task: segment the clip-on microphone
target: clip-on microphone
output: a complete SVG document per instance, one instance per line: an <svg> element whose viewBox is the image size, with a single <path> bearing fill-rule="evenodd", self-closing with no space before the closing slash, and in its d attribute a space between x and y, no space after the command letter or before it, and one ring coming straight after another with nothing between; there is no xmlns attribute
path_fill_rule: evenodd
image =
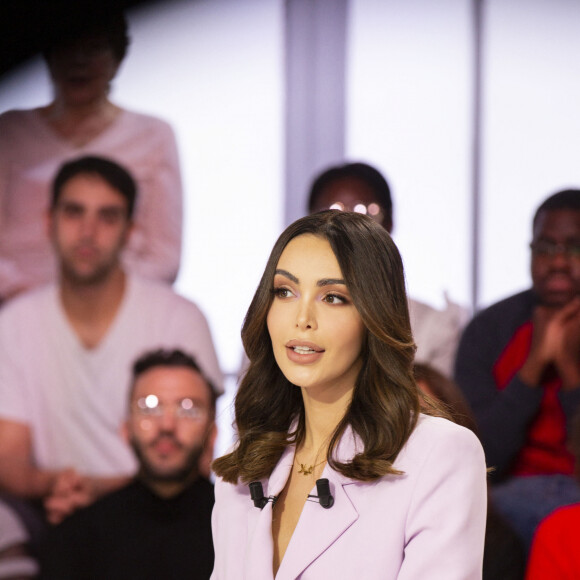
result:
<svg viewBox="0 0 580 580"><path fill-rule="evenodd" d="M318 494L317 496L313 495L308 495L309 498L314 498L318 499L319 503L323 508L328 509L334 505L334 498L330 492L329 481L327 478L324 478L316 480L316 486Z"/></svg>
<svg viewBox="0 0 580 580"><path fill-rule="evenodd" d="M318 495L308 495L308 498L312 498L317 499L319 503L323 508L328 509L334 505L334 498L330 492L329 479L324 478L316 480L316 486ZM275 502L277 498L272 496L273 497L268 498L264 496L262 483L259 481L254 481L249 484L250 494L252 500L255 507L262 509L270 501Z"/></svg>
<svg viewBox="0 0 580 580"><path fill-rule="evenodd" d="M267 504L269 500L264 496L262 483L259 481L254 481L249 484L250 494L255 507L261 509Z"/></svg>

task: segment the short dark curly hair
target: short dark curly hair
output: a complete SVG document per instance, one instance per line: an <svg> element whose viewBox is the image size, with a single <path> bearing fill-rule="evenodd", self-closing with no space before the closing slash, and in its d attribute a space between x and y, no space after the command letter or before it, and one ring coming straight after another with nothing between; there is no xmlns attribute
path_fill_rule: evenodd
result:
<svg viewBox="0 0 580 580"><path fill-rule="evenodd" d="M93 156L84 156L64 163L60 167L52 183L51 202L50 208L52 212L57 206L64 185L70 180L78 175L92 174L97 175L123 196L127 203L127 218L132 220L137 194L137 185L131 174L124 167L108 158Z"/></svg>
<svg viewBox="0 0 580 580"><path fill-rule="evenodd" d="M393 210L392 199L389 185L385 177L375 168L367 163L359 162L355 162L330 167L319 174L312 183L309 194L308 201L308 212L312 213L316 205L316 201L326 187L336 181L346 178L353 178L359 180L367 185L371 188L383 210L385 216L384 221L389 227L386 229L392 228Z"/></svg>
<svg viewBox="0 0 580 580"><path fill-rule="evenodd" d="M537 221L541 213L548 211L565 210L580 211L580 189L566 189L555 193L546 199L536 210L533 220L533 230L535 230Z"/></svg>
<svg viewBox="0 0 580 580"><path fill-rule="evenodd" d="M217 391L213 383L204 373L193 356L179 349L158 349L143 353L133 364L132 371L132 383L134 385L138 377L153 368L161 367L170 368L188 368L198 373L207 385L210 392L210 403L212 411L215 412L217 397Z"/></svg>

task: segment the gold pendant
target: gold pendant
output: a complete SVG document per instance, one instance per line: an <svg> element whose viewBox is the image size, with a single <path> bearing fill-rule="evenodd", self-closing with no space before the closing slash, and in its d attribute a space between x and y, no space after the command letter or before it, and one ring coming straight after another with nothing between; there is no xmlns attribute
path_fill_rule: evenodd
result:
<svg viewBox="0 0 580 580"><path fill-rule="evenodd" d="M297 472L300 474L308 475L312 474L314 466L306 466L305 464L301 464L300 462L300 470Z"/></svg>

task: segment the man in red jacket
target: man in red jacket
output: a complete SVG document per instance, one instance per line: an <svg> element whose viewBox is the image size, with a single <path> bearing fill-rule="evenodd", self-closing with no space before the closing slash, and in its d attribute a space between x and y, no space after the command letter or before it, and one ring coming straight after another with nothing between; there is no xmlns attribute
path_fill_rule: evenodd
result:
<svg viewBox="0 0 580 580"><path fill-rule="evenodd" d="M474 317L462 336L457 354L455 377L474 411L489 467L494 467L492 493L495 504L529 546L535 528L541 519L556 507L580 500L580 488L573 477L574 458L567 448L568 428L580 402L580 190L567 190L554 194L541 204L534 217L531 262L532 288L493 305Z"/></svg>

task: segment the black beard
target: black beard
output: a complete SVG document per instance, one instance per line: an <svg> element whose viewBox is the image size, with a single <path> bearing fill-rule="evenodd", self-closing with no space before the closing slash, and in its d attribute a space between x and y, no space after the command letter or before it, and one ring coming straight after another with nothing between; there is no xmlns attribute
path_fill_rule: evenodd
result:
<svg viewBox="0 0 580 580"><path fill-rule="evenodd" d="M61 277L76 286L95 286L100 284L109 278L112 272L116 267L118 262L104 264L88 275L78 275L75 269L70 267L66 263L61 261Z"/></svg>
<svg viewBox="0 0 580 580"><path fill-rule="evenodd" d="M181 466L169 472L159 473L153 466L149 464L140 447L131 436L130 444L139 461L139 472L142 478L145 482L174 483L184 483L197 476L199 469L199 461L204 451L204 445L200 444L192 447L186 456ZM168 437L166 434L161 436Z"/></svg>

